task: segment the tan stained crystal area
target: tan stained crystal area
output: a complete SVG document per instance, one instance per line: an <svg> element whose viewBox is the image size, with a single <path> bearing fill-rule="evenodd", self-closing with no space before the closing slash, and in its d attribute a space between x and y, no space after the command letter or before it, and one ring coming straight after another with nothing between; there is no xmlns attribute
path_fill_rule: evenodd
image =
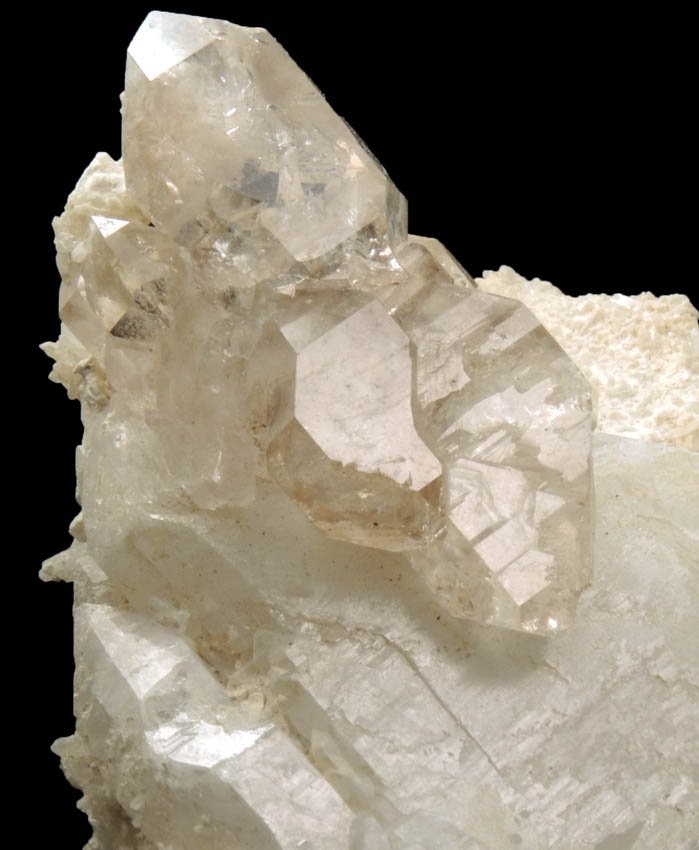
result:
<svg viewBox="0 0 699 850"><path fill-rule="evenodd" d="M350 542L398 551L424 545L441 530L441 464L415 431L411 406L412 372L410 341L380 302L360 292L330 292L306 296L301 294L278 316L279 330L295 355L293 414L268 448L269 472L307 511L311 519L330 536Z"/></svg>

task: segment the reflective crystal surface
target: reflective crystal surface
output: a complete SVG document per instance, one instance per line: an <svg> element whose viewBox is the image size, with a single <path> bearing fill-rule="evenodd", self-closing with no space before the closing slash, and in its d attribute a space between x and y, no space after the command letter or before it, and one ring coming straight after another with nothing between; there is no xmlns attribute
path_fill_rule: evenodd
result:
<svg viewBox="0 0 699 850"><path fill-rule="evenodd" d="M240 27L223 21L151 12L130 45L127 60L123 142L125 177L135 199L156 225L179 240L230 239L230 226L252 206L260 240L277 258L277 274L288 260L304 262L322 257L367 230L386 255L401 226L400 213L403 202L377 162L278 43L265 30Z"/></svg>

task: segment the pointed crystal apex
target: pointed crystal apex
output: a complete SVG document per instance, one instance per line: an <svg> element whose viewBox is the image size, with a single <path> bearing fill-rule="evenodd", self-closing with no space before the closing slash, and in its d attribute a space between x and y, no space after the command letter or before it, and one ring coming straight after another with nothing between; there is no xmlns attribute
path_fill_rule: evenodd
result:
<svg viewBox="0 0 699 850"><path fill-rule="evenodd" d="M190 16L154 11L148 15L134 37L128 49L128 54L138 65L148 80L153 80L215 40L218 36L210 28L212 21Z"/></svg>
<svg viewBox="0 0 699 850"><path fill-rule="evenodd" d="M99 215L92 216L92 220L100 233L105 239L107 239L125 227L130 223L126 220L111 218Z"/></svg>
<svg viewBox="0 0 699 850"><path fill-rule="evenodd" d="M165 13L150 13L129 47L124 103L123 152L126 186L150 221L178 241L188 243L194 233L228 232L231 217L254 202L261 202L257 221L270 248L305 264L337 251L331 262L353 255L356 245L373 264L396 270L391 251L406 237L406 203L371 154L281 46L264 29L243 27L215 20ZM229 197L228 209L222 210L221 197Z"/></svg>

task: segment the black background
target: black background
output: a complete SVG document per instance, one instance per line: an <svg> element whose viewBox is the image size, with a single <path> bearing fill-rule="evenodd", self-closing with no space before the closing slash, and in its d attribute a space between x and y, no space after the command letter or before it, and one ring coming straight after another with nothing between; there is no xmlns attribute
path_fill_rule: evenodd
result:
<svg viewBox="0 0 699 850"><path fill-rule="evenodd" d="M412 15L402 3L394 13L379 5L249 5L168 3L167 10L201 14L269 29L370 147L409 201L411 232L439 238L474 276L507 263L525 276L551 280L566 292L690 292L689 247L693 223L689 119L693 109L689 83L688 21L674 17L671 9L611 17L609 12L567 3L537 14L529 8L431 5ZM58 335L56 271L50 223L97 150L120 156L120 103L126 47L150 6L93 3L89 10L61 5L14 30L25 51L11 75L19 92L19 159L34 181L18 238L30 237L23 256L31 263L31 274L14 282L27 321L18 319L24 391L28 374L33 419L23 425L16 445L25 471L29 456L30 486L18 523L30 519L30 554L22 553L22 613L29 638L15 653L31 696L21 716L28 726L30 791L41 803L41 817L29 828L53 837L49 845L28 837L27 846L79 849L89 836L86 819L72 807L79 794L68 787L48 747L54 738L72 732L71 590L65 585L41 585L35 577L40 561L70 544L67 526L78 509L71 497L74 484L74 450L81 433L77 402L68 402L63 388L45 381L51 364L35 346Z"/></svg>

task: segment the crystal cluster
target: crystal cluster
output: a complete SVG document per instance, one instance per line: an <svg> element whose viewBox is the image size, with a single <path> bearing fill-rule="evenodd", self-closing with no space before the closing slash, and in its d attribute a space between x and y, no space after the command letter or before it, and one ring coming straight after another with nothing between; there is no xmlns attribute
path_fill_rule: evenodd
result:
<svg viewBox="0 0 699 850"><path fill-rule="evenodd" d="M321 531L336 540L405 554L451 613L542 634L569 625L577 596L588 579L589 452L592 423L589 389L573 363L522 304L480 291L439 242L406 235L406 203L381 168L279 45L266 32L210 20L153 12L129 46L124 102L123 167L98 157L76 191L97 179L115 181L109 196L71 207L58 222L63 332L80 351L82 394L90 394L106 440L137 427L146 443L152 492L179 491L205 512L259 503L259 480L275 481Z"/></svg>
<svg viewBox="0 0 699 850"><path fill-rule="evenodd" d="M554 338L523 303L480 288L436 240L408 235L406 201L371 155L269 33L214 20L151 12L129 46L123 112L123 162L98 154L55 223L60 274L60 340L44 347L56 362L52 376L82 401L85 437L78 451L78 495L82 510L71 527L74 545L45 565L43 575L76 583L76 734L56 744L69 778L87 792L82 804L96 829L90 849L189 850L459 850L596 848L590 817L603 818L599 835L614 834L636 778L619 776L618 805L602 786L621 759L604 731L612 704L575 664L581 627L591 648L615 640L614 590L604 591L601 620L572 628L577 600L591 581L591 441L594 424L590 385ZM608 768L583 767L575 776L560 771L578 745L581 717L598 741ZM651 680L648 704L676 714L675 738L686 737L686 717ZM656 776L645 800L685 798L680 774L674 786ZM653 663L663 681L681 675L658 647ZM538 746L554 733L549 769L535 760ZM682 462L670 454L656 461L665 469ZM608 670L610 695L625 686Z"/></svg>

